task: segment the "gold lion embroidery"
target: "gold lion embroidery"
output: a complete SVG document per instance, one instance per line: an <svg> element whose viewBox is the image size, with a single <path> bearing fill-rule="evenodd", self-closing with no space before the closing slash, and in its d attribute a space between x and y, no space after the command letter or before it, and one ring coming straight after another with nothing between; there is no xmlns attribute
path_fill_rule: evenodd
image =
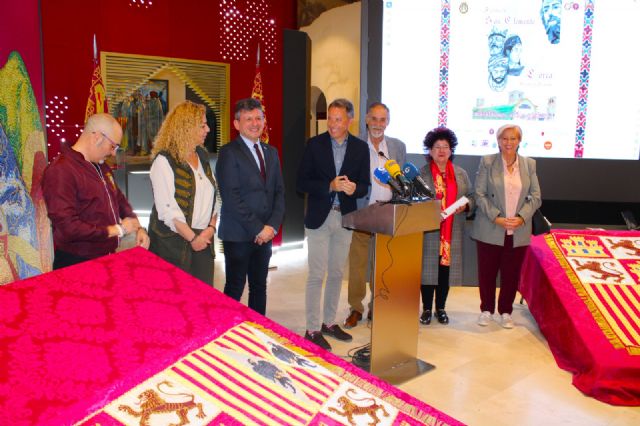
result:
<svg viewBox="0 0 640 426"><path fill-rule="evenodd" d="M616 243L614 243L611 239L607 239L610 244L612 249L622 248L629 251L631 256L640 256L640 248L635 245L637 240L631 241L633 240L621 240Z"/></svg>
<svg viewBox="0 0 640 426"><path fill-rule="evenodd" d="M345 392L345 396L339 397L337 401L343 411L333 407L329 407L329 411L333 412L341 416L346 417L348 421L352 426L357 425L353 416L369 415L372 421L368 426L376 426L380 421L377 414L377 410L382 410L383 416L388 417L389 415L383 405L376 403L376 400L372 398L356 398L349 392L355 392L355 389L350 388ZM364 406L359 406L352 401L364 402L371 401L371 404Z"/></svg>
<svg viewBox="0 0 640 426"><path fill-rule="evenodd" d="M205 414L201 403L195 403L193 394L180 393L176 394L165 392L160 389L161 385L171 386L170 382L164 381L156 385L157 392L153 389L145 389L138 397L138 404L141 409L139 412L126 405L120 405L117 409L135 417L140 417L140 426L149 426L149 418L154 414L170 413L174 412L179 416L180 423L169 425L172 426L183 426L190 423L187 416L190 410L196 408L198 411L197 417L201 419L205 418ZM158 392L171 396L183 396L190 397L191 401L179 402L167 402L161 398Z"/></svg>
<svg viewBox="0 0 640 426"><path fill-rule="evenodd" d="M593 278L605 281L605 282L611 277L616 283L621 283L623 278L623 274L617 271L613 262L606 262L600 263L596 261L587 261L582 265L578 260L574 259L573 260L576 265L576 270L581 271L586 270L592 273ZM609 271L604 270L605 267L609 269ZM598 278L597 274L601 275Z"/></svg>

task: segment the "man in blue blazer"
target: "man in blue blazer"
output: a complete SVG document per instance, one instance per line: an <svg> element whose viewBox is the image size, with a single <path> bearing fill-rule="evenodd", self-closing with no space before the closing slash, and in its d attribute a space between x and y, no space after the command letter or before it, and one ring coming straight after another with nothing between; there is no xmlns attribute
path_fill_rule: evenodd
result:
<svg viewBox="0 0 640 426"><path fill-rule="evenodd" d="M297 190L308 195L305 216L305 227L308 249L308 277L306 285L306 329L305 338L328 350L332 348L322 335L327 335L343 341L351 340L352 336L344 332L335 321L342 282L343 273L353 232L342 227L342 216L356 210L357 206L356 200L366 195L370 184L369 156L367 143L349 134L348 128L354 117L354 109L352 103L345 99L336 99L328 107L327 123L328 131L310 139L306 146L298 172ZM325 274L327 275L322 313L320 318L320 302Z"/></svg>
<svg viewBox="0 0 640 426"><path fill-rule="evenodd" d="M366 196L357 200L358 208L364 208L379 201L387 201L391 199L392 193L389 185L381 182L374 176L374 171L379 167L384 167L386 160L394 160L401 166L406 162L406 145L398 139L385 135L385 130L389 123L390 115L388 107L384 103L376 102L369 106L366 117L367 132L363 139L367 140L370 163L370 173L371 185ZM350 312L344 323L345 328L354 328L363 317L364 309L363 301L366 295L366 282L369 281L372 295L373 291L371 280L366 277L366 273L370 257L370 250L373 240L373 234L361 231L354 231L350 247L349 259L348 301L350 308ZM370 300L368 318L371 319L372 313ZM380 157L379 153L385 155Z"/></svg>
<svg viewBox="0 0 640 426"><path fill-rule="evenodd" d="M226 280L224 293L237 300L241 298L247 278L249 283L249 307L262 315L266 313L266 281L272 250L272 241L282 222L284 215L284 188L278 153L275 148L259 141L264 127L264 115L261 103L253 98L245 98L236 103L234 114L234 127L241 133L238 137L221 148L216 165L216 175L222 201L219 237L223 242Z"/></svg>

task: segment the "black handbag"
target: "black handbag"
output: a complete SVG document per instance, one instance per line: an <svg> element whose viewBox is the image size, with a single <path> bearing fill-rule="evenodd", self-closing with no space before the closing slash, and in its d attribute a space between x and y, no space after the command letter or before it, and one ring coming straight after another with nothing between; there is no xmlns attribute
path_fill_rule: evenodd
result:
<svg viewBox="0 0 640 426"><path fill-rule="evenodd" d="M549 233L552 225L538 208L532 216L532 235L539 235Z"/></svg>

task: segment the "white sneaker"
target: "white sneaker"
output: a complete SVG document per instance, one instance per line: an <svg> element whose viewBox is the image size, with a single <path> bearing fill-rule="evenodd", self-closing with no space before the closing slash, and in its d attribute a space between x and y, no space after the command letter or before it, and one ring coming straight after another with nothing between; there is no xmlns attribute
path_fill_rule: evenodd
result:
<svg viewBox="0 0 640 426"><path fill-rule="evenodd" d="M483 326L488 326L490 323L492 316L490 312L488 311L483 311L478 318L477 323L478 325Z"/></svg>
<svg viewBox="0 0 640 426"><path fill-rule="evenodd" d="M510 314L504 313L501 316L501 324L503 328L508 329L512 329L514 326L514 322Z"/></svg>

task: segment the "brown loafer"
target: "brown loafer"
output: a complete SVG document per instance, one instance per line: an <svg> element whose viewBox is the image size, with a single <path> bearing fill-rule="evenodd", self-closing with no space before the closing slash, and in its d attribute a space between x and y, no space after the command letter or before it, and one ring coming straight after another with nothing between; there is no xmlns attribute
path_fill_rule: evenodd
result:
<svg viewBox="0 0 640 426"><path fill-rule="evenodd" d="M352 310L349 315L344 322L344 327L348 329L355 327L362 318L362 314L356 310Z"/></svg>

